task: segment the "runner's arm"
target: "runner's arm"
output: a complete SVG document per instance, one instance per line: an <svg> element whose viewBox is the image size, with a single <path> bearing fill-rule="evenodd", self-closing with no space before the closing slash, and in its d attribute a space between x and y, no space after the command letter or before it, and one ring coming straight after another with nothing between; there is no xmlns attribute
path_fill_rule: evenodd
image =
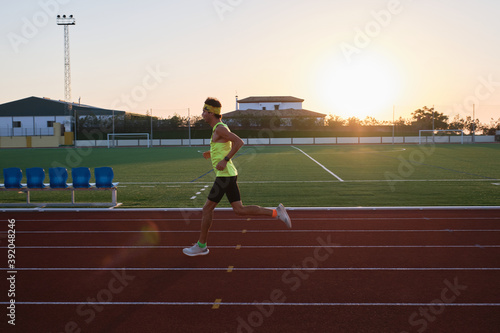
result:
<svg viewBox="0 0 500 333"><path fill-rule="evenodd" d="M233 133L229 131L226 127L222 126L218 126L215 131L219 137L232 142L232 147L230 151L227 155L227 156L230 160L239 150L244 144L244 142L240 137Z"/></svg>

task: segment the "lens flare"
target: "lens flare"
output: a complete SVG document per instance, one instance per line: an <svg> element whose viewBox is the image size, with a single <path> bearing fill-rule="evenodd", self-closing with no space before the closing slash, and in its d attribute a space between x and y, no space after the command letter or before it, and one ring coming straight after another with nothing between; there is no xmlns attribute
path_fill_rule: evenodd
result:
<svg viewBox="0 0 500 333"><path fill-rule="evenodd" d="M153 222L149 220L146 224L141 227L141 236L137 245L156 245L160 243L160 235L158 226Z"/></svg>

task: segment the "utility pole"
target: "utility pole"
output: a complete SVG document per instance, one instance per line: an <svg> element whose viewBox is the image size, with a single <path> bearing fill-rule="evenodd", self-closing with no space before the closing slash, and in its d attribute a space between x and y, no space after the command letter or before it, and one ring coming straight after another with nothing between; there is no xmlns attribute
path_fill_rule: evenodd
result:
<svg viewBox="0 0 500 333"><path fill-rule="evenodd" d="M473 104L473 114L472 131L472 142L475 143L475 104Z"/></svg>
<svg viewBox="0 0 500 333"><path fill-rule="evenodd" d="M190 112L190 108L188 108L188 135L189 143L189 147L191 147L191 125Z"/></svg>
<svg viewBox="0 0 500 333"><path fill-rule="evenodd" d="M392 131L392 144L396 143L395 142L395 105L393 105L393 114Z"/></svg>
<svg viewBox="0 0 500 333"><path fill-rule="evenodd" d="M151 138L150 145L152 148L153 144L153 113L151 108L150 110L150 122Z"/></svg>
<svg viewBox="0 0 500 333"><path fill-rule="evenodd" d="M435 116L434 115L434 106L433 104L432 111L432 131L433 143L435 143L434 134L435 127L434 120Z"/></svg>

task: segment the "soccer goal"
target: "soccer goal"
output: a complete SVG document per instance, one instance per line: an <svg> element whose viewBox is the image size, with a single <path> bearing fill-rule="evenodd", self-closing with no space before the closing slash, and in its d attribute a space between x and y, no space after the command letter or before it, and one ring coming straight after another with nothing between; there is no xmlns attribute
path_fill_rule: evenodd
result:
<svg viewBox="0 0 500 333"><path fill-rule="evenodd" d="M123 147L129 146L138 147L150 147L151 145L150 137L149 133L107 133L107 142L108 148L118 147L122 146Z"/></svg>
<svg viewBox="0 0 500 333"><path fill-rule="evenodd" d="M447 130L419 130L419 144L426 143L457 143L464 144L463 130L457 129L451 129Z"/></svg>

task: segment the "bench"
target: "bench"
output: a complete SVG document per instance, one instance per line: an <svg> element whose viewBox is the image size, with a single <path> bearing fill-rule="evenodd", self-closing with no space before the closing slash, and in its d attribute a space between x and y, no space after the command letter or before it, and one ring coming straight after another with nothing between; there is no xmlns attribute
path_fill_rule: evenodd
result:
<svg viewBox="0 0 500 333"><path fill-rule="evenodd" d="M4 169L4 184L0 184L0 191L15 191L26 194L26 203L0 203L1 207L11 206L48 207L72 207L77 206L82 207L89 206L93 207L95 206L116 207L120 205L117 201L117 190L118 182L112 182L114 175L111 167L105 167L95 168L94 172L96 183L90 183L90 169L85 167L72 168L72 173L73 183L67 183L68 173L66 168L49 168L49 175L50 183L44 183L45 177L45 172L43 168L34 167L26 169L27 184L21 183L22 177L22 172L20 168L8 168ZM71 192L71 203L32 203L30 194L37 191L67 191ZM75 199L75 191L111 191L111 202L87 202L77 203Z"/></svg>

